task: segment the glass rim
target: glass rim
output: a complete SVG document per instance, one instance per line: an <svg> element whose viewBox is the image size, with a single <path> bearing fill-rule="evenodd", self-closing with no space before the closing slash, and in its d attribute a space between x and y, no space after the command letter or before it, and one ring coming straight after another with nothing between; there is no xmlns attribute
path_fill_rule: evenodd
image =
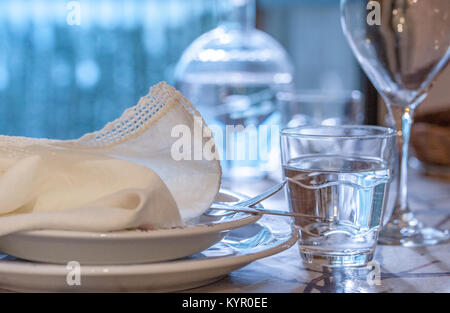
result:
<svg viewBox="0 0 450 313"><path fill-rule="evenodd" d="M370 125L340 125L336 126L316 125L310 125L306 126L290 127L284 128L280 131L280 135L283 136L300 138L319 139L366 139L387 138L396 136L396 132L393 128L380 126ZM299 131L308 129L313 130L317 130L324 129L328 130L337 129L351 129L376 130L380 133L356 134L350 134L346 135L338 134L335 135L331 133L327 134L305 134L299 133Z"/></svg>
<svg viewBox="0 0 450 313"><path fill-rule="evenodd" d="M343 89L330 91L326 91L318 89L295 89L297 90L285 91L280 91L276 93L276 97L278 101L301 102L312 102L321 101L325 99L330 100L341 99L345 98L347 99L362 100L363 96L361 91L356 89Z"/></svg>

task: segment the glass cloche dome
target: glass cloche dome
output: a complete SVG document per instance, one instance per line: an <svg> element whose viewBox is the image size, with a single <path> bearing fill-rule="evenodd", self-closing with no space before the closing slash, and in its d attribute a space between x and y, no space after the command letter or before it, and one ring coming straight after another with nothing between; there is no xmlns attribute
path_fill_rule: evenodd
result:
<svg viewBox="0 0 450 313"><path fill-rule="evenodd" d="M269 35L255 28L255 0L217 1L220 16L218 27L200 36L185 50L175 70L176 86L200 111L208 124L224 128L228 125L241 125L246 129L226 134L234 138L216 138L225 178L261 177L275 166L270 155L271 147L260 147L263 140L259 140L255 151L247 151L252 147L252 142L245 141L247 126L255 127L258 134L262 125L278 125L274 98L276 93L290 88L293 80L293 68L289 56L281 45ZM270 151L265 155L260 155L263 149Z"/></svg>

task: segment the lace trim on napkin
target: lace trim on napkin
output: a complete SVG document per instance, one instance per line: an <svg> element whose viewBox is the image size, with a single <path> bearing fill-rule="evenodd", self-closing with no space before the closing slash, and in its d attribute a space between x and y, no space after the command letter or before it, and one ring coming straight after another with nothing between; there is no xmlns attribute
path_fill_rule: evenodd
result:
<svg viewBox="0 0 450 313"><path fill-rule="evenodd" d="M15 159L27 156L30 154L26 147L33 145L49 145L95 147L105 147L115 145L138 136L147 130L170 110L175 104L180 104L190 116L198 118L193 120L196 122L201 121L202 127L208 129L211 135L209 139L213 139L210 131L200 114L189 101L179 92L176 89L164 82L160 83L150 88L149 93L145 96L140 98L138 104L125 110L121 117L108 123L100 130L88 133L77 139L64 141L44 138L35 138L12 136L6 136L0 135L0 151L8 156Z"/></svg>
<svg viewBox="0 0 450 313"><path fill-rule="evenodd" d="M121 117L111 122L107 123L103 129L91 133L87 133L77 140L73 140L65 141L64 144L79 144L89 147L105 147L118 144L138 136L147 130L170 110L174 105L179 104L183 107L190 116L194 116L200 118L204 126L206 125L203 119L199 113L189 101L183 96L176 89L164 82L160 83L152 87L147 95L140 98L138 104L124 111Z"/></svg>

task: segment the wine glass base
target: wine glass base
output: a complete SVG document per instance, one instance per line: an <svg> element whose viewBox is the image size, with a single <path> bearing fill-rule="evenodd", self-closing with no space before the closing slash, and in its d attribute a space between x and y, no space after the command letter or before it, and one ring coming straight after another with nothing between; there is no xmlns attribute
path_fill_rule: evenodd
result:
<svg viewBox="0 0 450 313"><path fill-rule="evenodd" d="M450 235L448 230L442 231L434 228L428 227L424 227L420 225L414 226L400 227L394 224L389 223L383 227L379 235L378 243L388 245L401 245L407 247L425 246L434 245L446 241L450 239Z"/></svg>

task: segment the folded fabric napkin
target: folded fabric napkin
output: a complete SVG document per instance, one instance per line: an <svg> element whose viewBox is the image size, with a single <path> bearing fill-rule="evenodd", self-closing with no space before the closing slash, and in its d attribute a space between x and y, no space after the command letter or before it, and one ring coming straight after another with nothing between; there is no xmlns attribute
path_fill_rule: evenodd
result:
<svg viewBox="0 0 450 313"><path fill-rule="evenodd" d="M185 222L202 214L212 203L220 187L221 171L211 133L198 112L179 92L164 82L150 88L149 94L142 98L137 105L126 110L120 118L107 124L102 130L87 134L77 140L63 141L18 137L0 136L0 236L23 230L50 229L104 232L144 226L155 228L168 228L182 226ZM212 144L213 158L188 158L179 160L173 154L174 143L179 139L173 129L180 126L192 134L199 129L204 141Z"/></svg>

